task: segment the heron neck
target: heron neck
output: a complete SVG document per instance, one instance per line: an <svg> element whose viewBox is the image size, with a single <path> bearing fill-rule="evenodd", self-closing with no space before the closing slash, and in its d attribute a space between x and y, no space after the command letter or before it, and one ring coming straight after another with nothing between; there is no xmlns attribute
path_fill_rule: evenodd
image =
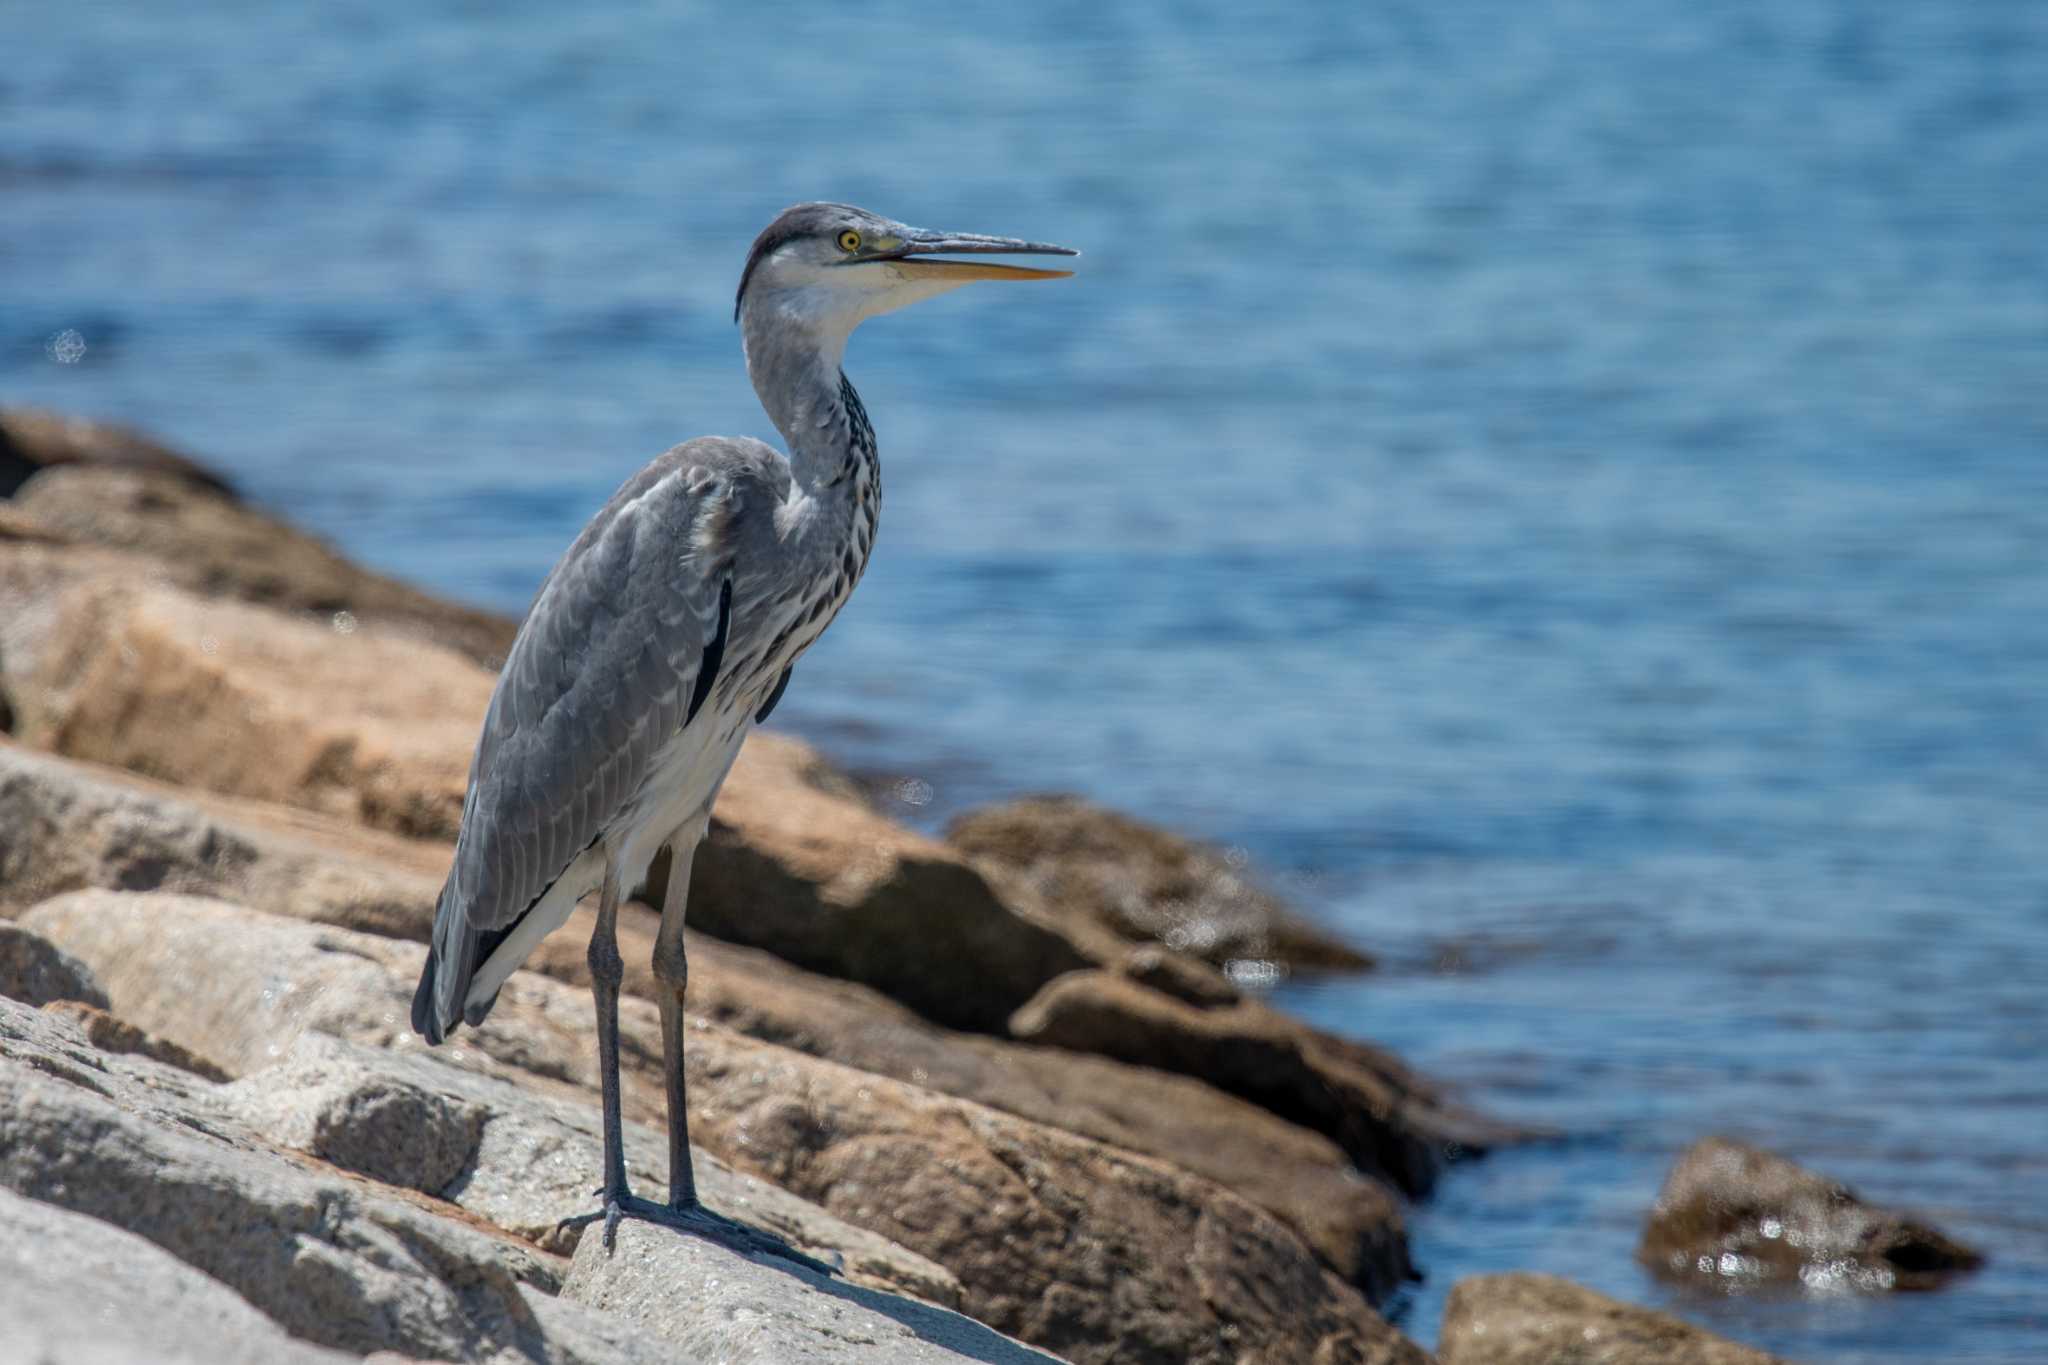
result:
<svg viewBox="0 0 2048 1365"><path fill-rule="evenodd" d="M761 404L786 441L795 478L807 490L844 486L850 465L875 458L873 432L857 395L840 370L846 336L835 329L779 326L750 307L743 311L742 332L749 375Z"/></svg>

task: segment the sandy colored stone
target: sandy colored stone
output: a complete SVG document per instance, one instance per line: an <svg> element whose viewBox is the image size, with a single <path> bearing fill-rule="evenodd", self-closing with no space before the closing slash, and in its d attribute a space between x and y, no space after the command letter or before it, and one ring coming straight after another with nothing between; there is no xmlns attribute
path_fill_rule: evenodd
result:
<svg viewBox="0 0 2048 1365"><path fill-rule="evenodd" d="M345 1365L356 1357L295 1340L223 1285L138 1236L110 1224L0 1188L0 1359L61 1365Z"/></svg>
<svg viewBox="0 0 2048 1365"><path fill-rule="evenodd" d="M1117 972L1094 970L1069 974L1051 983L1011 1020L1011 1033L1020 1040L1087 1053L1200 1079L1332 1139L1360 1168L1412 1194L1426 1193L1446 1163L1516 1137L1515 1131L1467 1112L1385 1051L1316 1030L1249 997L1206 1009Z"/></svg>
<svg viewBox="0 0 2048 1365"><path fill-rule="evenodd" d="M1057 1360L952 1311L870 1291L776 1261L735 1261L699 1238L678 1236L641 1222L622 1223L614 1250L606 1254L595 1237L579 1245L563 1297L625 1317L680 1352L681 1359L765 1365L857 1365L885 1361L895 1365L946 1365L950 1362L980 1362L984 1365L1057 1365Z"/></svg>
<svg viewBox="0 0 2048 1365"><path fill-rule="evenodd" d="M162 470L73 464L40 472L14 495L18 510L76 543L98 544L145 554L163 566L171 582L202 595L241 599L330 620L339 612L375 630L398 630L456 651L494 669L510 647L517 621L443 599L355 564L321 540L241 502Z"/></svg>
<svg viewBox="0 0 2048 1365"><path fill-rule="evenodd" d="M104 1008L109 1001L87 966L45 939L13 925L0 922L0 995L34 1007L58 1001L75 1001Z"/></svg>
<svg viewBox="0 0 2048 1365"><path fill-rule="evenodd" d="M1771 1282L1801 1285L1820 1292L1848 1288L1871 1291L1932 1289L1983 1263L1980 1253L1903 1214L1866 1204L1848 1187L1769 1152L1725 1137L1708 1137L1684 1151L1669 1174L1646 1223L1637 1258L1666 1279L1718 1289L1735 1289Z"/></svg>
<svg viewBox="0 0 2048 1365"><path fill-rule="evenodd" d="M1280 1221L1199 1176L1028 1120L747 1038L695 1019L688 1051L693 1136L714 1154L947 1267L963 1285L963 1309L991 1326L1081 1362L1157 1358L1203 1362L1313 1359L1319 1350L1374 1360L1423 1360ZM187 898L84 892L31 909L21 921L85 960L105 982L118 1012L229 1065L280 1059L296 1032L313 1029L375 1046L412 1046L406 1011L422 948ZM510 979L491 1018L435 1054L465 1067L587 1098L595 1084L595 1051L589 994L530 972ZM625 1110L634 1119L659 1122L663 1108L656 1009L630 996L620 1006ZM205 993L170 984L196 978L221 983Z"/></svg>
<svg viewBox="0 0 2048 1365"><path fill-rule="evenodd" d="M948 827L946 841L985 868L1027 885L1059 920L1084 919L1105 925L1122 938L1136 942L1157 941L1221 967L1237 960L1273 963L1288 969L1360 970L1372 965L1369 957L1313 925L1252 879L1240 858L1073 796L1040 796L1012 801L966 813Z"/></svg>
<svg viewBox="0 0 2048 1365"><path fill-rule="evenodd" d="M1667 1314L1619 1302L1566 1280L1538 1274L1516 1273L1465 1278L1453 1287L1446 1304L1437 1354L1442 1365L1786 1365L1779 1357L1731 1342Z"/></svg>

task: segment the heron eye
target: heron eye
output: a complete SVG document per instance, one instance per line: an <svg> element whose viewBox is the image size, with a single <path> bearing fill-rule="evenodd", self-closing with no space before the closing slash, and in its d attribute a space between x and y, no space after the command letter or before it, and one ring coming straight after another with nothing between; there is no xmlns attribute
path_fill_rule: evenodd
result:
<svg viewBox="0 0 2048 1365"><path fill-rule="evenodd" d="M861 234L857 230L848 229L841 232L837 239L838 245L845 251L850 253L858 250L862 242Z"/></svg>

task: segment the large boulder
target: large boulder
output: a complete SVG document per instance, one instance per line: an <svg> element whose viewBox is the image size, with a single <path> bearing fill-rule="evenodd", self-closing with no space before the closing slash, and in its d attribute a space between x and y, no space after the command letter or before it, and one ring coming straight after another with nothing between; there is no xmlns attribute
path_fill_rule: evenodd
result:
<svg viewBox="0 0 2048 1365"><path fill-rule="evenodd" d="M1206 1004L1119 971L1088 970L1057 978L1011 1019L1011 1033L1020 1040L1113 1058L1130 1064L1194 1077L1331 1138L1361 1168L1412 1194L1426 1193L1446 1163L1527 1135L1470 1113L1385 1051L1311 1028L1249 997Z"/></svg>
<svg viewBox="0 0 2048 1365"><path fill-rule="evenodd" d="M1158 827L1069 795L1020 799L971 812L953 821L945 840L1007 885L1022 884L1059 920L1099 923L1128 941L1156 941L1220 967L1243 961L1289 969L1356 970L1371 966L1370 958L1312 925L1251 879L1240 856L1207 847Z"/></svg>
<svg viewBox="0 0 2048 1365"><path fill-rule="evenodd" d="M1930 1289L1982 1264L1982 1255L1933 1228L1896 1212L1866 1204L1848 1187L1772 1153L1725 1137L1708 1137L1685 1150L1667 1178L1645 1226L1637 1257L1650 1269L1673 1281L1731 1291L1768 1283L1796 1285L1819 1291L1850 1289L1874 1291Z"/></svg>
<svg viewBox="0 0 2048 1365"><path fill-rule="evenodd" d="M977 1102L1155 1157L1213 1179L1287 1221L1332 1269L1379 1301L1410 1274L1401 1211L1380 1182L1360 1175L1336 1143L1189 1076L940 1028L870 988L815 975L765 952L690 933L690 1010L751 1036ZM0 915L74 889L171 890L281 908L292 916L392 937L425 938L446 847L389 837L309 813L184 791L0 743ZM1143 948L1127 954L1144 979L1198 999L1228 1002L1239 997L1219 975L1185 972L1186 960ZM661 989L649 969L657 914L629 902L619 921L628 992L653 1000ZM586 946L592 918L587 908L537 949L530 965L563 981L587 985ZM831 783L826 774L805 777L806 784Z"/></svg>
<svg viewBox="0 0 2048 1365"><path fill-rule="evenodd" d="M74 542L107 546L148 555L175 585L199 593L266 604L289 611L407 632L494 668L504 658L517 627L514 620L442 599L357 565L319 539L192 480L160 469L72 464L38 473L14 494L15 509Z"/></svg>
<svg viewBox="0 0 2048 1365"><path fill-rule="evenodd" d="M134 1234L104 1222L0 1189L0 1321L4 1321L8 1360L89 1365L348 1365L357 1357L296 1341L221 1283Z"/></svg>
<svg viewBox="0 0 2048 1365"><path fill-rule="evenodd" d="M693 1135L712 1153L945 1266L963 1285L963 1309L991 1326L1083 1362L1155 1358L1204 1362L1246 1359L1423 1360L1281 1222L1198 1175L1014 1116L737 1035L708 1021L692 1020L688 1056ZM168 896L79 892L31 909L21 922L86 960L106 985L117 1011L238 1071L283 1058L297 1032L315 1030L374 1046L412 1046L407 1007L423 950L417 945L270 917L229 905ZM438 1054L463 1066L589 1101L596 1077L593 1014L587 992L529 972L509 980L491 1017ZM629 1118L658 1122L665 1108L655 1007L631 996L621 1001L622 1100ZM193 980L221 983L195 992Z"/></svg>
<svg viewBox="0 0 2048 1365"><path fill-rule="evenodd" d="M980 1362L984 1365L1058 1365L1057 1359L1026 1346L956 1312L862 1289L795 1267L732 1258L708 1242L633 1220L620 1225L615 1250L601 1250L601 1238L588 1238L578 1247L563 1297L620 1316L676 1349L683 1360L854 1365L883 1361L896 1365L945 1365L949 1362Z"/></svg>
<svg viewBox="0 0 2048 1365"><path fill-rule="evenodd" d="M1667 1314L1619 1302L1571 1282L1546 1275L1511 1273L1467 1278L1453 1287L1446 1304L1437 1352L1441 1365L1786 1365L1779 1357L1731 1342Z"/></svg>
<svg viewBox="0 0 2048 1365"><path fill-rule="evenodd" d="M0 922L0 995L34 1007L58 1001L76 1001L104 1008L109 1000L85 965L50 942L15 925Z"/></svg>

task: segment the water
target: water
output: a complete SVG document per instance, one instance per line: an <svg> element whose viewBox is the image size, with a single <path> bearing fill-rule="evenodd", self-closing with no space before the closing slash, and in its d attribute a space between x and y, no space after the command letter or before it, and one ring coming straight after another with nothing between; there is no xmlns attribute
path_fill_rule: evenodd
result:
<svg viewBox="0 0 2048 1365"><path fill-rule="evenodd" d="M768 431L740 372L729 302L746 240L787 201L843 197L916 222L1064 240L1088 249L1077 282L964 293L865 329L848 362L882 434L887 495L880 550L854 605L803 665L779 718L849 762L919 777L925 822L1018 790L1068 787L1247 849L1311 910L1388 959L1373 978L1282 987L1280 1002L1328 1026L1387 1041L1496 1111L1559 1124L1573 1140L1462 1169L1413 1223L1427 1281L1401 1311L1426 1342L1456 1277L1509 1266L1553 1270L1810 1361L2015 1361L2048 1357L2048 704L2048 6L1992 0L1882 7L1846 0L1480 0L1455 6L1032 5L957 12L876 5L695 15L671 6L0 6L0 396L128 420L168 434L371 563L514 610L579 524L634 466L685 434ZM1927 1213L1992 1256L1986 1271L1942 1293L1884 1300L1671 1300L1629 1261L1641 1214L1675 1151L1708 1130L1736 1131Z"/></svg>

